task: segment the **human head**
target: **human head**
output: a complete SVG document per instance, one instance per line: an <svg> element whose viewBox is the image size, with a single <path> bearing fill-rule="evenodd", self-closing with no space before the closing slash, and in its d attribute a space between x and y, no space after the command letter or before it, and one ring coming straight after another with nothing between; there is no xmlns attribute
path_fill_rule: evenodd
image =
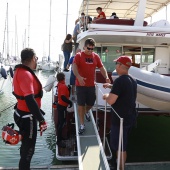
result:
<svg viewBox="0 0 170 170"><path fill-rule="evenodd" d="M62 72L61 72L57 74L57 81L59 82L65 80L65 74Z"/></svg>
<svg viewBox="0 0 170 170"><path fill-rule="evenodd" d="M97 13L100 14L102 12L102 8L101 7L97 7L99 8L96 8Z"/></svg>
<svg viewBox="0 0 170 170"><path fill-rule="evenodd" d="M95 40L91 38L87 38L89 39L86 39L84 46L85 53L88 55L91 55L93 51L93 50L95 47Z"/></svg>
<svg viewBox="0 0 170 170"><path fill-rule="evenodd" d="M33 49L29 48L26 48L22 50L21 53L21 60L22 64L23 64L27 65L31 67L31 69L35 69L37 65L38 56L37 58L36 55Z"/></svg>
<svg viewBox="0 0 170 170"><path fill-rule="evenodd" d="M67 34L65 40L69 40L73 37L72 36L71 34Z"/></svg>
<svg viewBox="0 0 170 170"><path fill-rule="evenodd" d="M121 56L113 61L117 62L116 63L116 70L118 74L118 75L127 74L129 69L132 64L132 63L131 59L127 56Z"/></svg>
<svg viewBox="0 0 170 170"><path fill-rule="evenodd" d="M120 56L120 57L113 61L118 62L124 65L128 68L130 68L130 67L132 64L132 60L127 56Z"/></svg>
<svg viewBox="0 0 170 170"><path fill-rule="evenodd" d="M112 16L116 16L116 13L114 12L113 11Z"/></svg>

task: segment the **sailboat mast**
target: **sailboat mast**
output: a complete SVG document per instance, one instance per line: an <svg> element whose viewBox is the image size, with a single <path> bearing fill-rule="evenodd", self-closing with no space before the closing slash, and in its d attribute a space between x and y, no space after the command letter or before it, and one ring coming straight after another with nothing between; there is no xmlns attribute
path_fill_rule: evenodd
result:
<svg viewBox="0 0 170 170"><path fill-rule="evenodd" d="M8 21L8 2L7 4L7 11L6 15L7 19L7 24L6 22L7 26L7 59L9 62L9 34Z"/></svg>
<svg viewBox="0 0 170 170"><path fill-rule="evenodd" d="M67 31L68 19L68 0L67 1L67 5L66 18L66 34L67 36Z"/></svg>
<svg viewBox="0 0 170 170"><path fill-rule="evenodd" d="M51 8L52 0L50 0L50 17L49 30L49 54L48 58L50 58L50 54L51 50L50 52L51 43L50 45L51 41Z"/></svg>
<svg viewBox="0 0 170 170"><path fill-rule="evenodd" d="M28 46L29 48L29 44L30 36L29 38L30 30L30 0L29 1L29 5L28 18Z"/></svg>

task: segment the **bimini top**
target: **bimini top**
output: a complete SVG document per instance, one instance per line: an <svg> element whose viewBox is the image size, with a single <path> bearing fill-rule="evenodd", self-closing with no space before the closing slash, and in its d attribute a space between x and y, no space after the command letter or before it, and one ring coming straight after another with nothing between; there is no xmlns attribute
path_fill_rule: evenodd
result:
<svg viewBox="0 0 170 170"><path fill-rule="evenodd" d="M101 7L102 9L105 13L107 17L110 17L113 12L117 12L116 13L119 18L131 19L129 18L135 19L136 17L136 13L138 8L139 0L83 0L79 12L85 12L86 16L87 15L93 16L91 17L97 16L96 9L97 7ZM145 12L145 18L147 18L151 16L155 13L159 11L160 9L164 7L170 3L170 0L147 0ZM88 8L88 12L87 14L87 10Z"/></svg>

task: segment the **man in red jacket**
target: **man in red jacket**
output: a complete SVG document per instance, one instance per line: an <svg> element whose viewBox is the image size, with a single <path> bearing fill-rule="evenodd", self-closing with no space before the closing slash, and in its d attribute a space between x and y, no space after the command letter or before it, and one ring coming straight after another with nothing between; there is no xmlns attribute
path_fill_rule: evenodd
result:
<svg viewBox="0 0 170 170"><path fill-rule="evenodd" d="M14 95L17 99L17 105L15 109L14 116L15 123L16 123L23 138L21 142L22 142L20 150L20 155L21 157L19 163L19 170L30 170L30 164L32 157L34 153L37 135L37 121L39 122L40 132L41 133L47 129L47 125L45 120L40 109L41 105L42 91L42 86L39 80L33 71L36 68L38 59L33 49L29 48L27 48L22 50L21 55L21 62L23 63L15 66L15 71L13 81L13 93Z"/></svg>

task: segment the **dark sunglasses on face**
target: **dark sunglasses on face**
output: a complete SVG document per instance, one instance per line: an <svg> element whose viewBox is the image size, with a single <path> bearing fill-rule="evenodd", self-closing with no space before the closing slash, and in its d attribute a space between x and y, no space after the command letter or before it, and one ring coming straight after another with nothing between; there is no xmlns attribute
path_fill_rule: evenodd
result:
<svg viewBox="0 0 170 170"><path fill-rule="evenodd" d="M87 47L87 49L93 51L94 49L95 48L91 48Z"/></svg>
<svg viewBox="0 0 170 170"><path fill-rule="evenodd" d="M118 64L122 64L119 62L114 63L117 65Z"/></svg>

